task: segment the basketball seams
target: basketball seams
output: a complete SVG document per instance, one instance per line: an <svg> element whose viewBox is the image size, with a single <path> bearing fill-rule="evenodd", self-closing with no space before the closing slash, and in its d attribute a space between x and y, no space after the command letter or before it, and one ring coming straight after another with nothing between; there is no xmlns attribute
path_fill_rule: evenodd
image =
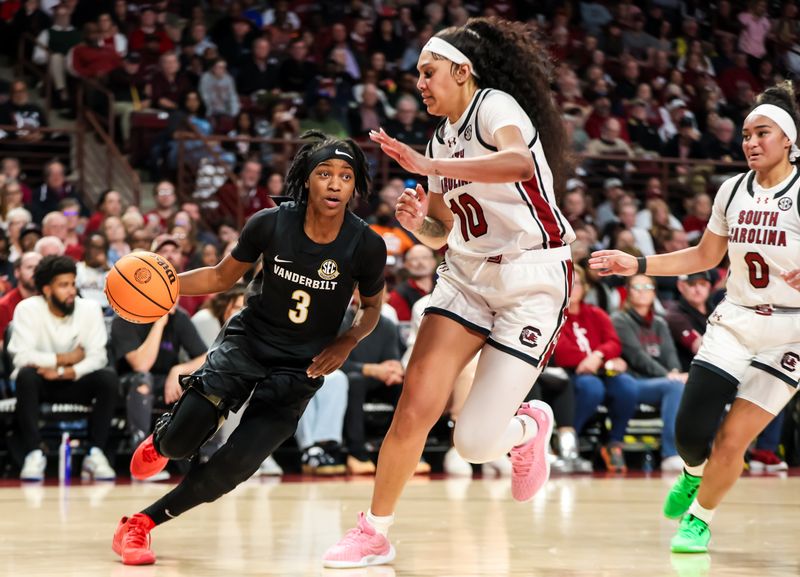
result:
<svg viewBox="0 0 800 577"><path fill-rule="evenodd" d="M107 289L105 292L106 296L112 304L112 308L119 314L119 310L129 314L132 317L137 317L143 319L152 319L156 320L162 316L154 315L155 316L147 315L143 315L137 314L121 306L113 297ZM144 323L140 323L137 321L130 320L124 317L121 317L126 321L138 324L146 324ZM153 321L147 321L150 322L155 322Z"/></svg>
<svg viewBox="0 0 800 577"><path fill-rule="evenodd" d="M116 270L120 278L121 278L133 288L137 292L144 297L153 304L157 306L167 312L170 310L154 300L149 296L132 283L122 272L115 263L113 266L114 270Z"/></svg>
<svg viewBox="0 0 800 577"><path fill-rule="evenodd" d="M168 283L164 278L163 274L163 270L157 268L148 261L134 253L132 253L127 256L133 257L145 263L156 272L162 281L165 285L167 292L174 304L175 300L177 300L177 295L173 298L172 292Z"/></svg>

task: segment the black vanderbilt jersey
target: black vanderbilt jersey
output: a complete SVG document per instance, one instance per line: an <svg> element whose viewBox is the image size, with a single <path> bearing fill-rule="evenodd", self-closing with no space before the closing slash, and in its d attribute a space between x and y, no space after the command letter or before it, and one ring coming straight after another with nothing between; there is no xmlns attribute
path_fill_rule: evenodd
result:
<svg viewBox="0 0 800 577"><path fill-rule="evenodd" d="M232 256L241 262L254 262L263 255L263 273L260 290L248 297L247 306L240 314L244 328L254 337L254 347L264 351L270 356L276 355L293 364L307 363L335 338L355 288L366 296L374 296L383 289L386 248L383 240L362 220L348 211L337 238L329 244L320 245L308 238L304 230L305 205L291 202L255 213L246 223Z"/></svg>

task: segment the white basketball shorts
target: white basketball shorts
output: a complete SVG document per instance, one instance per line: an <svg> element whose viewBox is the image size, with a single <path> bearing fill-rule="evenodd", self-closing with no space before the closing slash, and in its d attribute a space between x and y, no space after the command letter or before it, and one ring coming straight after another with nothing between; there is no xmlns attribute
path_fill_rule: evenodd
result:
<svg viewBox="0 0 800 577"><path fill-rule="evenodd" d="M754 403L772 414L778 414L796 392L800 381L800 314L776 312L769 315L723 300L711 314L701 347L693 362L739 383L737 396Z"/></svg>
<svg viewBox="0 0 800 577"><path fill-rule="evenodd" d="M438 270L439 279L424 313L445 316L487 337L487 344L540 368L544 367L553 351L565 318L572 286L573 268L569 246L546 250L532 250L518 255L489 258L472 257L448 252Z"/></svg>

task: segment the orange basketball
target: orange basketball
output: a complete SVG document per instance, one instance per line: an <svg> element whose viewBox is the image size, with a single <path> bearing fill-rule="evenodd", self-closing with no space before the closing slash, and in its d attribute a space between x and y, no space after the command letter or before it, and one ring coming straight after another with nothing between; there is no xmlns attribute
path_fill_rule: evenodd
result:
<svg viewBox="0 0 800 577"><path fill-rule="evenodd" d="M179 279L173 266L164 258L155 253L143 251L135 251L117 261L107 275L105 291L109 304L120 317L134 323L152 323L165 314L174 306L179 294Z"/></svg>

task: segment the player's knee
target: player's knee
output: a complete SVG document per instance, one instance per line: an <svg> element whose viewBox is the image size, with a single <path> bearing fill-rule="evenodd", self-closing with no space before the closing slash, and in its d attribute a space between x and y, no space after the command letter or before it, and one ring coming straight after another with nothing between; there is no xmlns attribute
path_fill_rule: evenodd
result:
<svg viewBox="0 0 800 577"><path fill-rule="evenodd" d="M463 426L456 425L453 438L455 447L461 457L471 463L484 463L492 460L497 457L496 453L493 449L492 444L484 432L479 427L469 426Z"/></svg>
<svg viewBox="0 0 800 577"><path fill-rule="evenodd" d="M172 430L163 432L158 438L157 451L163 456L173 460L181 460L191 457L196 451L198 447L193 439L188 439L180 435L178 431Z"/></svg>
<svg viewBox="0 0 800 577"><path fill-rule="evenodd" d="M431 407L417 401L401 403L395 413L392 424L392 429L394 434L402 438L412 438L422 436L427 436L427 434L440 416L440 414L431 410Z"/></svg>
<svg viewBox="0 0 800 577"><path fill-rule="evenodd" d="M676 447L680 456L689 466L696 466L702 464L708 457L713 437L714 436L697 427L697 422L693 423L679 412L675 422L675 437Z"/></svg>

